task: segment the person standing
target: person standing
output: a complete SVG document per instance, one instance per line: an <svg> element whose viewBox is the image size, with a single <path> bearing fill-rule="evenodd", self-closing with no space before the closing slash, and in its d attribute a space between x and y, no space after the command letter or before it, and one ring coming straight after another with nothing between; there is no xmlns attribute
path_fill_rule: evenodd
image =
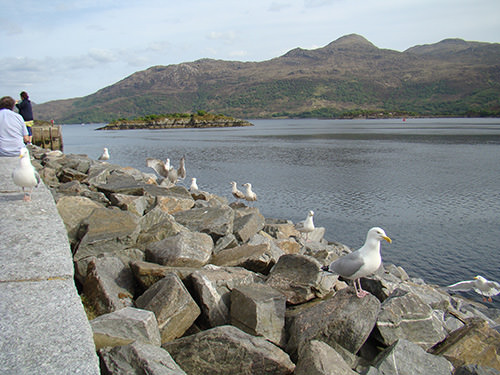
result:
<svg viewBox="0 0 500 375"><path fill-rule="evenodd" d="M22 116L14 112L15 100L9 96L5 96L0 99L0 156L19 156L21 150L30 139L28 131Z"/></svg>
<svg viewBox="0 0 500 375"><path fill-rule="evenodd" d="M34 121L31 102L30 101L27 92L23 91L20 93L21 101L15 104L18 109L19 113L23 118L29 134L29 140L28 144L32 142L32 128Z"/></svg>

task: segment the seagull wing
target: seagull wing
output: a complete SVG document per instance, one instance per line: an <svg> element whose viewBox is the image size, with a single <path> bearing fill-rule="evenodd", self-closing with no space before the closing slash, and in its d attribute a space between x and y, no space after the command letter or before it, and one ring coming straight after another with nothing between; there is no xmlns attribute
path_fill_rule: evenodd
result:
<svg viewBox="0 0 500 375"><path fill-rule="evenodd" d="M39 174L34 168L34 173L36 181L36 187L38 187L41 181L41 179Z"/></svg>
<svg viewBox="0 0 500 375"><path fill-rule="evenodd" d="M489 281L486 285L491 289L488 291L488 295L495 295L500 294L500 284L497 282L493 281Z"/></svg>
<svg viewBox="0 0 500 375"><path fill-rule="evenodd" d="M364 262L358 251L343 256L330 264L329 269L330 271L338 274L345 277L349 277L353 275L364 265Z"/></svg>
<svg viewBox="0 0 500 375"><path fill-rule="evenodd" d="M152 158L147 158L146 161L146 166L147 166L155 170L157 174L165 178L168 177L169 172L165 167L165 165L161 160Z"/></svg>
<svg viewBox="0 0 500 375"><path fill-rule="evenodd" d="M180 160L180 165L177 172L178 174L178 178L180 179L184 179L186 176L185 161L185 157L183 156Z"/></svg>
<svg viewBox="0 0 500 375"><path fill-rule="evenodd" d="M457 283L450 285L446 287L447 290L458 291L468 291L476 287L476 285L475 280L467 280L465 281L457 282Z"/></svg>

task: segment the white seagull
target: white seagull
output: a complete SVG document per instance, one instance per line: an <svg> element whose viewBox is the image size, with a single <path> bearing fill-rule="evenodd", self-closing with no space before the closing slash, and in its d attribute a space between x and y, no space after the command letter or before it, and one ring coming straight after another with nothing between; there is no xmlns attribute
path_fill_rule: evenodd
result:
<svg viewBox="0 0 500 375"><path fill-rule="evenodd" d="M382 239L390 243L392 242L383 229L375 227L369 230L364 245L358 250L343 256L334 261L328 266L321 267L325 271L335 273L345 278L353 281L354 287L358 298L364 298L368 293L361 288L360 278L368 276L374 273L380 266L382 262L380 251L380 242ZM359 290L356 285L356 281L358 282Z"/></svg>
<svg viewBox="0 0 500 375"><path fill-rule="evenodd" d="M492 298L490 297L500 294L500 284L494 281L490 281L483 277L484 276L476 275L473 280L468 280L455 283L446 287L446 291L466 291L473 290L479 294L483 297L483 301L487 301L492 302Z"/></svg>
<svg viewBox="0 0 500 375"><path fill-rule="evenodd" d="M257 201L257 194L252 191L252 187L251 183L246 183L242 185L246 188L246 190L244 194L244 199L248 201L248 202Z"/></svg>
<svg viewBox="0 0 500 375"><path fill-rule="evenodd" d="M12 172L12 178L14 183L22 188L24 194L23 201L30 201L33 187L38 187L40 181L40 177L38 173L32 165L30 159L29 152L27 148L23 148L20 150L19 161L18 165ZM29 187L29 194L24 190Z"/></svg>
<svg viewBox="0 0 500 375"><path fill-rule="evenodd" d="M237 200L238 201L241 199L245 199L245 194L238 189L237 187L237 183L234 181L230 182L230 183L232 186L232 194Z"/></svg>
<svg viewBox="0 0 500 375"><path fill-rule="evenodd" d="M151 168L155 170L156 173L160 176L164 178L168 178L169 169L166 164L162 161L158 159L151 158L147 158L146 161L146 166ZM168 163L169 165L169 161L167 158Z"/></svg>
<svg viewBox="0 0 500 375"><path fill-rule="evenodd" d="M102 153L101 156L99 156L98 160L103 160L101 161L109 160L110 158L109 151L108 153L108 148L104 148Z"/></svg>
<svg viewBox="0 0 500 375"><path fill-rule="evenodd" d="M197 179L193 177L191 180L191 183L189 191L191 192L198 191L199 189L197 183Z"/></svg>
<svg viewBox="0 0 500 375"><path fill-rule="evenodd" d="M306 237L306 241L308 241L308 237L309 233L313 232L315 228L313 220L314 212L315 211L310 210L305 220L299 222L295 224L295 229L302 233L305 233Z"/></svg>
<svg viewBox="0 0 500 375"><path fill-rule="evenodd" d="M185 156L183 156L180 160L180 162L179 167L177 171L178 177L179 179L184 180L186 176L185 160Z"/></svg>

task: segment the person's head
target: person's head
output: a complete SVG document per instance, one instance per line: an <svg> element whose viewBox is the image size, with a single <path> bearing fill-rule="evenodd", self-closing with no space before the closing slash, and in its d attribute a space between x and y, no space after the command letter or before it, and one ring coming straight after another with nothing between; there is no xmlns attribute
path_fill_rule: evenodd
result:
<svg viewBox="0 0 500 375"><path fill-rule="evenodd" d="M20 97L24 100L27 100L29 97L27 92L23 91L20 93Z"/></svg>
<svg viewBox="0 0 500 375"><path fill-rule="evenodd" d="M0 99L0 109L6 109L13 110L15 105L15 101L12 97L8 96L5 96Z"/></svg>

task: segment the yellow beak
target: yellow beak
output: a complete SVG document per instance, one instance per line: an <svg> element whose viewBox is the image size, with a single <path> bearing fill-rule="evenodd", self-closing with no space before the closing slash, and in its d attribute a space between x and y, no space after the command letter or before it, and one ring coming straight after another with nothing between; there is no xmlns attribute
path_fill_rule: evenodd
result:
<svg viewBox="0 0 500 375"><path fill-rule="evenodd" d="M392 243L391 237L390 239L388 236L386 236L381 237L386 240L388 243Z"/></svg>

